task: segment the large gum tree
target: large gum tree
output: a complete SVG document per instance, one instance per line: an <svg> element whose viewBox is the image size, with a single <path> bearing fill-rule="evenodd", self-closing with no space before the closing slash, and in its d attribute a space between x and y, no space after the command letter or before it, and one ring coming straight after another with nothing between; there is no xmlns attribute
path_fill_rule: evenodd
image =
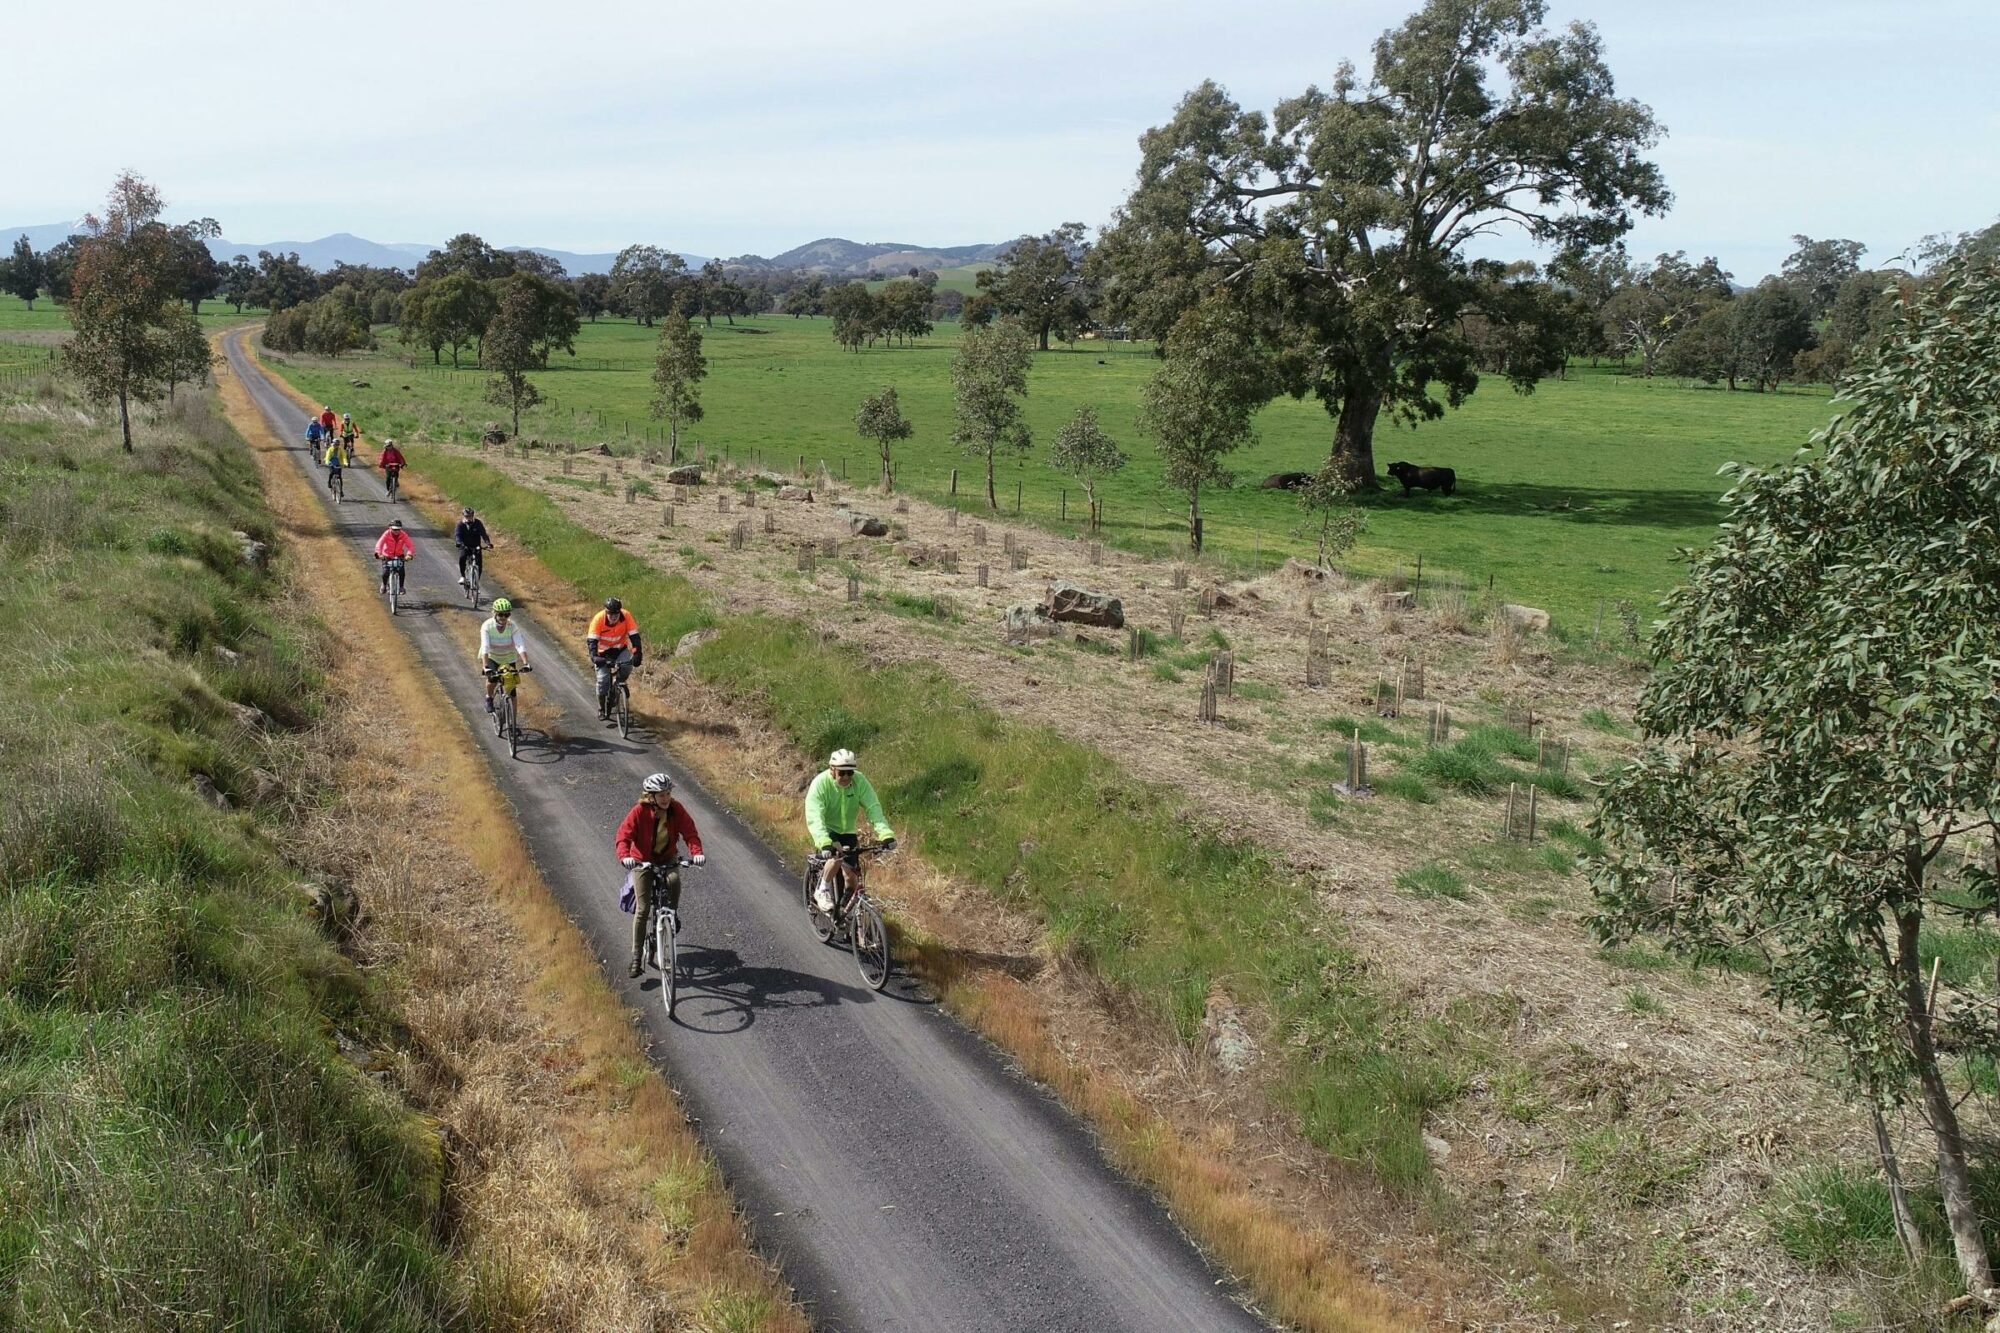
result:
<svg viewBox="0 0 2000 1333"><path fill-rule="evenodd" d="M1336 420L1329 462L1357 486L1374 487L1373 434L1383 411L1410 422L1437 418L1472 392L1479 378L1462 320L1473 313L1498 321L1554 317L1544 306L1511 302L1494 264L1475 264L1465 251L1478 237L1513 228L1560 252L1574 254L1612 243L1631 227L1635 212L1661 213L1669 200L1658 168L1644 157L1660 133L1647 106L1616 96L1596 31L1585 23L1547 32L1542 0L1434 0L1376 43L1370 78L1343 62L1328 89L1310 88L1265 114L1242 109L1212 81L1187 94L1170 122L1143 135L1138 184L1106 235L1093 265L1109 287L1114 310L1145 334L1161 337L1194 302L1219 293L1250 315L1275 370L1274 391L1316 396ZM1507 376L1523 389L1558 366L1515 361Z"/></svg>

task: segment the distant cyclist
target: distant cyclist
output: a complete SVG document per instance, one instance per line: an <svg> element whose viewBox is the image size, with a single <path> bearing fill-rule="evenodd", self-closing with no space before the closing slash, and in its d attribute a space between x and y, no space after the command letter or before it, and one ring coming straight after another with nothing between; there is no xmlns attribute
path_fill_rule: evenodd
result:
<svg viewBox="0 0 2000 1333"><path fill-rule="evenodd" d="M625 681L643 662L643 645L636 620L623 609L621 601L614 597L606 600L603 610L593 616L586 634L586 651L596 671L596 690L600 720L611 720L610 700L613 683Z"/></svg>
<svg viewBox="0 0 2000 1333"><path fill-rule="evenodd" d="M678 867L677 842L684 840L693 865L706 864L699 833L686 807L672 796L674 782L668 774L656 773L643 780L641 798L622 820L615 838L616 853L624 866L633 872L634 894L633 944L627 975L637 978L641 973L641 957L650 927L655 889L664 894L666 907L678 912L682 882Z"/></svg>
<svg viewBox="0 0 2000 1333"><path fill-rule="evenodd" d="M415 550L412 540L404 528L401 520L396 520L379 536L374 553L380 568L380 593L387 595L390 576L390 561L394 559L408 560L414 556Z"/></svg>
<svg viewBox="0 0 2000 1333"><path fill-rule="evenodd" d="M811 840L823 858L820 882L814 893L814 904L821 912L830 912L836 904L834 887L836 862L844 858L851 879L859 880L861 859L854 853L858 845L858 815L866 813L879 844L892 848L896 841L871 782L858 771L855 753L842 747L830 755L827 769L815 777L804 795L804 813Z"/></svg>
<svg viewBox="0 0 2000 1333"><path fill-rule="evenodd" d="M523 670L529 669L524 637L520 628L512 619L512 604L510 599L501 596L492 602L492 616L482 624L480 632L479 663L486 682L485 706L488 713L493 711L498 668L513 664Z"/></svg>
<svg viewBox="0 0 2000 1333"><path fill-rule="evenodd" d="M329 436L334 435L337 417L330 405L324 405L318 419L322 428L322 436Z"/></svg>
<svg viewBox="0 0 2000 1333"><path fill-rule="evenodd" d="M323 430L317 417L309 420L306 430L305 435L309 450L314 459L318 459L321 454L320 446L323 434Z"/></svg>
<svg viewBox="0 0 2000 1333"><path fill-rule="evenodd" d="M385 484L394 489L402 469L406 464L406 459L392 438L385 438L378 456L378 462L384 473Z"/></svg>
<svg viewBox="0 0 2000 1333"><path fill-rule="evenodd" d="M351 455L337 437L323 434L322 438L327 442L322 460L327 470L327 485L330 491L340 485L342 469L351 462Z"/></svg>
<svg viewBox="0 0 2000 1333"><path fill-rule="evenodd" d="M465 507L454 530L454 542L458 552L459 582L461 587L469 586L467 575L469 563L479 557L479 551L493 549L493 544L482 521L477 517L473 508Z"/></svg>
<svg viewBox="0 0 2000 1333"><path fill-rule="evenodd" d="M357 434L356 429L349 414L343 413L340 419L339 434L351 454Z"/></svg>

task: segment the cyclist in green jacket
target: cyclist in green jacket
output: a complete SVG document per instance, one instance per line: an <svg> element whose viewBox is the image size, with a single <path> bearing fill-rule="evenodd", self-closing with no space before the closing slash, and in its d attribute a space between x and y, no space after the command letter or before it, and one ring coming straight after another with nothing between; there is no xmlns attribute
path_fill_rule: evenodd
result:
<svg viewBox="0 0 2000 1333"><path fill-rule="evenodd" d="M819 885L813 897L820 911L831 911L835 904L834 871L839 848L847 864L850 882L859 883L860 859L853 852L858 845L857 816L865 811L878 842L892 848L896 840L871 782L857 770L856 755L845 747L831 753L826 771L816 776L806 791L804 802L806 823L815 847L819 848L823 863Z"/></svg>

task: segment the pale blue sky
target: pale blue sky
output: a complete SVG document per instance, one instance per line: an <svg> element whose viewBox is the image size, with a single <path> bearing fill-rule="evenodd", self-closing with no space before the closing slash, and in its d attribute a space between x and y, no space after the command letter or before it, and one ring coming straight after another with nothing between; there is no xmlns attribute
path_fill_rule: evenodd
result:
<svg viewBox="0 0 2000 1333"><path fill-rule="evenodd" d="M1182 92L1208 76L1257 107L1329 78L1343 56L1365 65L1372 39L1412 10L1415 0L1015 3L977 8L878 0L865 6L771 0L700 6L609 0L465 5L398 0L230 5L114 0L84 8L40 1L8 21L7 95L12 125L0 163L0 225L60 221L96 204L117 169L135 167L163 188L176 216L215 215L232 241L302 239L344 229L381 241L432 241L469 228L498 243L609 251L638 239L704 254L771 253L822 235L935 244L998 240L1073 218L1100 224L1129 189L1139 133L1167 118ZM1641 223L1630 248L1715 253L1743 281L1777 268L1794 232L1862 239L1881 263L1929 232L1983 226L2000 214L2000 5L1988 0L1551 1L1550 20L1596 22L1621 92L1648 102L1670 132L1657 154L1677 201L1667 218Z"/></svg>

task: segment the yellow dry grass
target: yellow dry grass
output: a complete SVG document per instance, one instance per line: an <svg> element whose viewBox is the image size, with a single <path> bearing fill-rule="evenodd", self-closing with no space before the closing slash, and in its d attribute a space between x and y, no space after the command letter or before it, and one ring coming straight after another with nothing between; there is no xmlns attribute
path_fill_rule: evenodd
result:
<svg viewBox="0 0 2000 1333"><path fill-rule="evenodd" d="M320 617L345 629L334 643L341 696L325 759L333 800L306 834L305 856L348 877L368 912L365 944L399 996L412 1050L386 1072L440 1124L453 1160L453 1203L459 1243L479 1256L487 1306L518 1329L689 1329L802 1333L808 1325L773 1268L754 1252L721 1177L646 1055L598 964L540 879L472 740L440 689L391 626L360 560L330 532L322 509L240 385L226 373L219 378L224 409L253 449L280 528L299 565L316 573L296 586ZM412 763L407 738L424 736L422 763Z"/></svg>

